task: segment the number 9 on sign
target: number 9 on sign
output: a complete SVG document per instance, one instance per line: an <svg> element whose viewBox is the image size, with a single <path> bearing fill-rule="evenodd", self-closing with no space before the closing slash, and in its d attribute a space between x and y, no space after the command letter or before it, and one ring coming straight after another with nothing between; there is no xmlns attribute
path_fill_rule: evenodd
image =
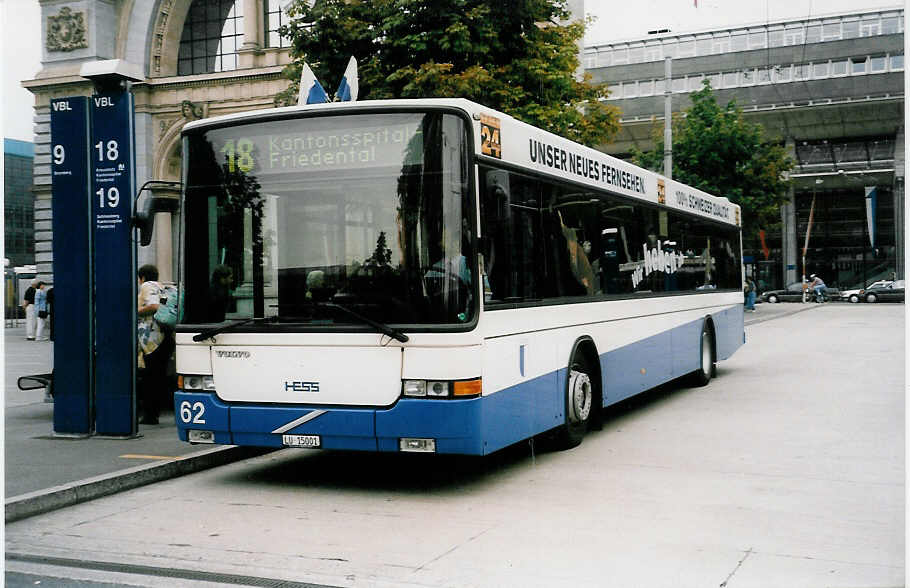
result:
<svg viewBox="0 0 910 588"><path fill-rule="evenodd" d="M191 404L189 401L183 401L180 405L179 410L180 418L184 423L205 424L206 422L203 417L205 412L205 407L202 402L196 402Z"/></svg>

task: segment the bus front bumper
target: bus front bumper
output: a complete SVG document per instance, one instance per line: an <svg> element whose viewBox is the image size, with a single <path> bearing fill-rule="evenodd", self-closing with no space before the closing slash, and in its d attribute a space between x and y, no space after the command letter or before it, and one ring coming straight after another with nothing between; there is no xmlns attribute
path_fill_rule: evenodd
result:
<svg viewBox="0 0 910 588"><path fill-rule="evenodd" d="M389 408L334 407L283 405L255 405L224 402L213 393L193 393L178 391L174 396L178 435L181 441L263 447L285 447L285 435L302 436L318 436L318 447L326 449L395 452L400 451L401 439L433 439L436 453L479 455L485 454L481 432L482 398L462 399L401 399Z"/></svg>

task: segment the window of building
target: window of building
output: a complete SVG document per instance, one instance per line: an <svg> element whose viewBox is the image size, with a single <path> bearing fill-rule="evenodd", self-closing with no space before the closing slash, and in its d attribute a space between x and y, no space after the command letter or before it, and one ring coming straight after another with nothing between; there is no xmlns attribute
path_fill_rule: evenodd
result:
<svg viewBox="0 0 910 588"><path fill-rule="evenodd" d="M880 18L877 16L868 16L863 18L860 24L860 35L864 37L880 35L881 29Z"/></svg>
<svg viewBox="0 0 910 588"><path fill-rule="evenodd" d="M851 59L851 73L855 75L860 74L866 73L866 65L867 57L856 57Z"/></svg>
<svg viewBox="0 0 910 588"><path fill-rule="evenodd" d="M281 26L288 24L288 18L283 9L281 0L267 0L265 5L267 29L267 39L268 47L281 48L290 46L290 39L281 36L278 31Z"/></svg>
<svg viewBox="0 0 910 588"><path fill-rule="evenodd" d="M716 89L722 87L722 74L720 73L709 74L709 80L712 88Z"/></svg>
<svg viewBox="0 0 910 588"><path fill-rule="evenodd" d="M699 75L691 75L686 78L687 82L688 90L694 92L700 90L702 86L703 75L697 74Z"/></svg>
<svg viewBox="0 0 910 588"><path fill-rule="evenodd" d="M741 85L746 86L750 86L754 84L755 80L754 69L744 69L741 73Z"/></svg>
<svg viewBox="0 0 910 588"><path fill-rule="evenodd" d="M843 39L850 39L859 37L859 20L854 18L850 20L845 20L842 24L842 35Z"/></svg>
<svg viewBox="0 0 910 588"><path fill-rule="evenodd" d="M181 37L178 53L178 75L188 75L236 70L237 66L237 51L242 44L243 28L242 2L231 0L194 0L186 19Z"/></svg>
<svg viewBox="0 0 910 588"><path fill-rule="evenodd" d="M848 60L839 60L831 62L830 75L835 76L843 76L847 74L849 64Z"/></svg>
<svg viewBox="0 0 910 588"><path fill-rule="evenodd" d="M723 75L723 88L732 88L738 86L738 72L725 72Z"/></svg>
<svg viewBox="0 0 910 588"><path fill-rule="evenodd" d="M821 63L816 63L812 64L812 77L815 79L820 79L828 77L828 62L823 62Z"/></svg>
<svg viewBox="0 0 910 588"><path fill-rule="evenodd" d="M654 81L654 91L655 95L663 95L665 92L665 79L658 79Z"/></svg>
<svg viewBox="0 0 910 588"><path fill-rule="evenodd" d="M731 37L731 41L732 51L743 51L748 49L748 39L747 35L745 31L735 31Z"/></svg>
<svg viewBox="0 0 910 588"><path fill-rule="evenodd" d="M886 17L882 18L881 25L881 34L885 35L890 34L895 34L899 32L899 24L897 15L890 17Z"/></svg>
<svg viewBox="0 0 910 588"><path fill-rule="evenodd" d="M682 58L695 56L695 41L691 37L687 37L680 40L678 47L677 57Z"/></svg>
<svg viewBox="0 0 910 588"><path fill-rule="evenodd" d="M901 54L897 55L890 55L890 68L892 71L903 70L904 68L904 55Z"/></svg>
<svg viewBox="0 0 910 588"><path fill-rule="evenodd" d="M704 56L712 54L713 42L713 38L709 35L699 35L696 40L696 55L700 56Z"/></svg>
<svg viewBox="0 0 910 588"><path fill-rule="evenodd" d="M756 71L756 84L765 84L770 82L770 72L768 68L758 68Z"/></svg>
<svg viewBox="0 0 910 588"><path fill-rule="evenodd" d="M630 82L624 82L622 85L622 94L623 98L631 98L637 96L637 82L634 81Z"/></svg>
<svg viewBox="0 0 910 588"><path fill-rule="evenodd" d="M770 47L780 47L785 45L784 38L784 29L776 29L774 30L769 30L768 35L768 42Z"/></svg>
<svg viewBox="0 0 910 588"><path fill-rule="evenodd" d="M663 59L663 52L662 47L659 41L653 41L646 44L644 51L645 55L644 56L644 61L659 61Z"/></svg>
<svg viewBox="0 0 910 588"><path fill-rule="evenodd" d="M809 64L800 64L798 65L793 65L793 71L792 76L793 80L797 81L804 80L808 79L809 75Z"/></svg>
<svg viewBox="0 0 910 588"><path fill-rule="evenodd" d="M686 92L686 82L685 78L679 77L681 78L675 78L672 80L673 88L673 93L682 93Z"/></svg>
<svg viewBox="0 0 910 588"><path fill-rule="evenodd" d="M594 53L588 53L584 55L584 65L586 69L591 69L597 66L597 55Z"/></svg>
<svg viewBox="0 0 910 588"><path fill-rule="evenodd" d="M644 59L644 48L643 44L632 44L629 49L629 64L637 63L641 63Z"/></svg>
<svg viewBox="0 0 910 588"><path fill-rule="evenodd" d="M654 94L654 80L648 80L639 82L639 96L650 96Z"/></svg>
<svg viewBox="0 0 910 588"><path fill-rule="evenodd" d="M620 65L629 63L628 50L627 46L623 45L619 45L613 49L613 65Z"/></svg>
<svg viewBox="0 0 910 588"><path fill-rule="evenodd" d="M749 48L754 49L767 48L767 35L765 30L753 31L755 30L749 32Z"/></svg>
<svg viewBox="0 0 910 588"><path fill-rule="evenodd" d="M596 62L597 66L602 67L610 66L611 64L612 51L609 49L605 49L603 50L599 50L596 54Z"/></svg>
<svg viewBox="0 0 910 588"><path fill-rule="evenodd" d="M806 27L806 32L805 43L816 43L821 41L822 28L820 24L813 24Z"/></svg>
<svg viewBox="0 0 910 588"><path fill-rule="evenodd" d="M715 54L722 54L730 51L731 45L730 36L728 32L715 33L712 42L712 52Z"/></svg>
<svg viewBox="0 0 910 588"><path fill-rule="evenodd" d="M837 40L841 39L841 23L839 22L827 23L823 24L822 31L822 41L828 41Z"/></svg>
<svg viewBox="0 0 910 588"><path fill-rule="evenodd" d="M789 26L785 29L784 36L785 45L802 45L805 39L805 31L803 25L796 25L794 26Z"/></svg>
<svg viewBox="0 0 910 588"><path fill-rule="evenodd" d="M885 56L874 56L869 59L869 69L870 73L883 73L886 69L887 62Z"/></svg>
<svg viewBox="0 0 910 588"><path fill-rule="evenodd" d="M676 57L678 46L678 42L674 39L670 40L667 40L662 43L663 57Z"/></svg>

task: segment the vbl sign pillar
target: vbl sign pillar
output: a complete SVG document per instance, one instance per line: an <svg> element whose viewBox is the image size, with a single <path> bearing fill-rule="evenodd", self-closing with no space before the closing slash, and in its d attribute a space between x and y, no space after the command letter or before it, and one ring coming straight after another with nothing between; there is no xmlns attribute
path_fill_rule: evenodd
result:
<svg viewBox="0 0 910 588"><path fill-rule="evenodd" d="M91 164L91 220L94 242L93 270L95 291L95 373L94 379L96 426L97 434L115 436L134 436L136 432L136 396L134 388L136 363L136 306L137 286L135 278L136 250L132 238L133 196L135 192L134 165L134 123L132 94L123 91L96 95L91 98L91 142L89 152Z"/></svg>
<svg viewBox="0 0 910 588"><path fill-rule="evenodd" d="M54 407L53 430L59 434L88 436L92 433L93 369L93 339L91 247L89 156L90 122L89 99L83 96L51 100L51 143L53 260L55 300L54 308Z"/></svg>

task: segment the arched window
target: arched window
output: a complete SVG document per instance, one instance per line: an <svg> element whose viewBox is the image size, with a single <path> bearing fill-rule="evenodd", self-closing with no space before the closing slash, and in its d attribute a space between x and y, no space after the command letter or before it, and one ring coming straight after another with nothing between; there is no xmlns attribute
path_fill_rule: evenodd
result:
<svg viewBox="0 0 910 588"><path fill-rule="evenodd" d="M178 56L178 75L186 75L237 70L237 51L243 43L243 16L242 1L228 0L194 0L186 19L181 37Z"/></svg>

